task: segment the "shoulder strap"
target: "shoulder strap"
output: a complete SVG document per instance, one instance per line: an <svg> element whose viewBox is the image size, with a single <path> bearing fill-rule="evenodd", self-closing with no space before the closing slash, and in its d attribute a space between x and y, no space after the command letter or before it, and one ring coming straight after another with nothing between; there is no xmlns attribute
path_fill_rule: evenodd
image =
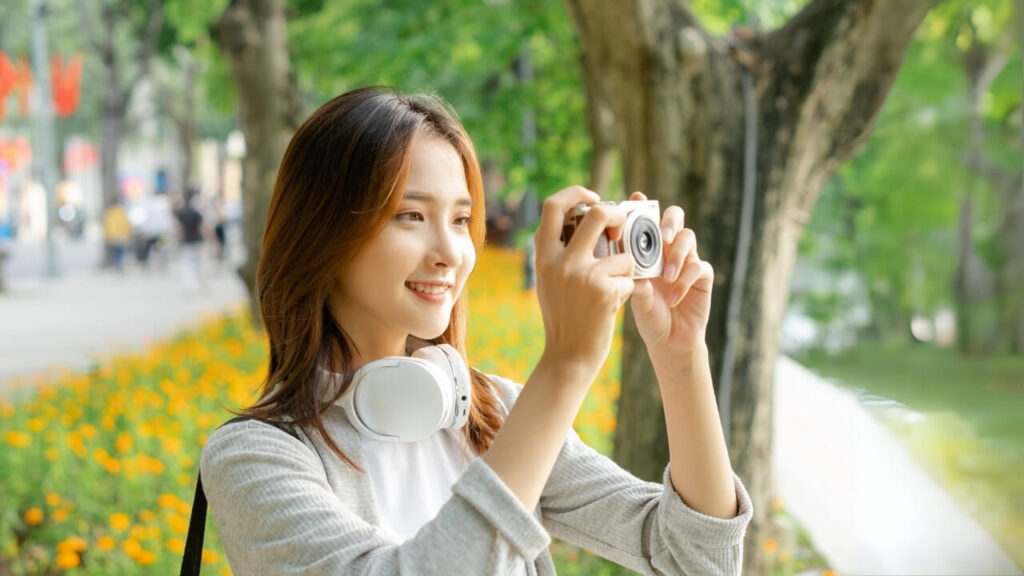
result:
<svg viewBox="0 0 1024 576"><path fill-rule="evenodd" d="M199 576L200 572L207 513L207 500L202 485L201 472L197 476L196 489L190 519L180 576ZM262 421L274 426L299 440L298 435L289 427L281 423ZM244 416L230 419L220 426L252 419Z"/></svg>

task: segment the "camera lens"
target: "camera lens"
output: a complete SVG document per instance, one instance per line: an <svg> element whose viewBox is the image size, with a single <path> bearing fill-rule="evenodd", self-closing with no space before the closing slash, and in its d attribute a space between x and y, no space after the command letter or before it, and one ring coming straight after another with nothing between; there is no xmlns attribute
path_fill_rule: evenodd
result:
<svg viewBox="0 0 1024 576"><path fill-rule="evenodd" d="M630 243L631 251L638 265L644 268L649 268L656 265L660 256L660 234L656 225L650 218L638 218L633 224L630 231Z"/></svg>

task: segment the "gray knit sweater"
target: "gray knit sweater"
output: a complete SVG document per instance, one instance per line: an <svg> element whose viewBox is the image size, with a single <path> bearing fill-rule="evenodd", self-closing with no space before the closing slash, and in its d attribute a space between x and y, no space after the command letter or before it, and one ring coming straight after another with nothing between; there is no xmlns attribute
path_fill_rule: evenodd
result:
<svg viewBox="0 0 1024 576"><path fill-rule="evenodd" d="M641 481L583 443L573 431L568 435L535 511L528 511L490 467L481 458L475 458L452 488L453 496L415 536L399 546L386 539L378 528L381 523L371 479L342 462L316 434L297 429L301 441L274 427L257 421L246 421L222 427L211 435L202 452L201 469L204 488L232 570L238 575L504 575L525 562L529 575L548 576L556 574L548 548L551 534L645 575L741 574L744 532L753 514L752 502L740 478L733 474L739 508L737 517L725 520L707 516L688 507L671 486L667 466L661 484ZM324 413L324 424L341 450L365 471L360 439L341 408L334 405ZM490 374L501 389L505 406L511 406L522 386ZM416 478L409 478L410 489L415 490Z"/></svg>

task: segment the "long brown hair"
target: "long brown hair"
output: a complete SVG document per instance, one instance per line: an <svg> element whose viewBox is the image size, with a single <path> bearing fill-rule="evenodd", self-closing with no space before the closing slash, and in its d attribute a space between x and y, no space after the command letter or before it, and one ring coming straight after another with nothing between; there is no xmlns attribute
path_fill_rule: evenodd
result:
<svg viewBox="0 0 1024 576"><path fill-rule="evenodd" d="M437 96L405 95L386 87L366 87L342 94L317 109L293 135L280 166L266 222L256 278L257 299L270 346L269 368L259 401L240 414L269 421L291 420L294 424L315 429L344 461L359 469L340 449L323 426L322 413L351 385L354 343L329 311L327 304L335 273L385 227L398 208L411 160L410 149L417 132L443 137L459 154L472 200L470 234L478 255L485 242L485 200L480 168L472 142L450 107ZM468 422L464 429L468 443L478 455L487 451L503 421L494 383L481 372L471 368L473 399ZM468 292L465 288L453 307L448 328L433 344L446 343L457 349L469 366L465 341L468 311ZM344 376L331 401L325 401L318 374L321 368Z"/></svg>

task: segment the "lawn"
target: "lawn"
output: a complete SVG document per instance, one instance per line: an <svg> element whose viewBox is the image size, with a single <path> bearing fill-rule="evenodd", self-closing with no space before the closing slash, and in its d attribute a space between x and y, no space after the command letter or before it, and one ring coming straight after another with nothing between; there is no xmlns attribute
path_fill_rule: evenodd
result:
<svg viewBox="0 0 1024 576"><path fill-rule="evenodd" d="M964 509L989 531L1018 566L1024 566L1024 356L964 357L952 350L911 343L864 342L836 356L812 353L798 359L808 367L843 386L862 389L871 394L895 400L924 415L923 419L898 418L893 411L874 409L879 417L895 435L905 441L917 461L960 502Z"/></svg>

